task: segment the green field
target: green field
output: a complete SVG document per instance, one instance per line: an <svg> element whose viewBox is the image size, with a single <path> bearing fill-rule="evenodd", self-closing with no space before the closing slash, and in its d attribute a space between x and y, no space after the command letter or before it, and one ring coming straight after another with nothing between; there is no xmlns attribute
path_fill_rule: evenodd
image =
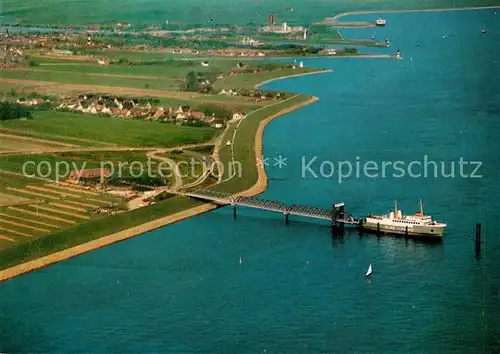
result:
<svg viewBox="0 0 500 354"><path fill-rule="evenodd" d="M201 60L167 60L163 62L137 65L131 64L111 64L108 66L100 66L96 64L91 64L73 65L74 63L66 64L57 62L56 65L50 65L51 61L42 61L39 66L32 68L38 70L48 70L69 72L81 74L112 74L130 76L137 76L166 77L174 79L182 79L191 71L204 72L213 72L217 73L228 72L236 67L238 60L230 60L212 59L208 61L210 66L206 67L201 65ZM132 54L140 54L142 60L153 61L156 53L109 52L102 51L102 56L115 56L113 53L119 58L123 55ZM38 59L33 57L35 61Z"/></svg>
<svg viewBox="0 0 500 354"><path fill-rule="evenodd" d="M202 24L206 26L214 23L223 24L227 23L244 24L251 22L258 24L266 23L268 13L274 13L278 19L294 25L311 23L342 12L361 10L438 8L473 6L498 5L498 0L423 0L417 2L413 0L373 0L362 2L347 0L326 1L318 0L305 1L293 0L282 0L262 2L239 2L237 6L233 0L220 0L215 2L187 1L169 1L168 4L160 0L145 0L139 2L135 0L123 0L114 3L98 0L76 0L69 3L65 0L46 0L42 2L35 0L3 0L2 14L4 22L13 23L20 21L29 24L44 24L67 25L90 24L113 24L117 21L128 21L134 25L147 26L164 24L166 20L179 24ZM285 11L288 6L295 8L293 12Z"/></svg>
<svg viewBox="0 0 500 354"><path fill-rule="evenodd" d="M92 75L78 72L73 72L69 76L67 72L59 72L56 70L36 71L28 69L24 70L17 69L13 70L4 69L0 71L0 76L4 78L56 82L66 84L79 84L105 86L130 87L141 89L147 89L177 91L180 90L180 82L174 79L162 77L140 78L135 78L130 76L124 77L119 77ZM75 68L80 68L80 66L75 66Z"/></svg>
<svg viewBox="0 0 500 354"><path fill-rule="evenodd" d="M89 139L89 146L92 142L99 143L110 143L122 146L155 147L168 147L210 141L218 131L211 128L198 128L138 120L116 119L105 117L82 115L74 113L44 111L46 112L34 112L35 119L26 121L14 120L0 122L0 128L8 128L25 135L65 142L65 138Z"/></svg>

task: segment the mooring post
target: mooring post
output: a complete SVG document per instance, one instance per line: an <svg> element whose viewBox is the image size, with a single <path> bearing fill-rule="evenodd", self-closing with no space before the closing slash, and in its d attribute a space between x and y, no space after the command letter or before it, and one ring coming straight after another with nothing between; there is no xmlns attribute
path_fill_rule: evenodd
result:
<svg viewBox="0 0 500 354"><path fill-rule="evenodd" d="M358 222L358 232L360 236L362 236L364 231L363 223L363 219L359 219Z"/></svg>
<svg viewBox="0 0 500 354"><path fill-rule="evenodd" d="M236 206L237 205L233 205L233 216L235 219L237 215Z"/></svg>
<svg viewBox="0 0 500 354"><path fill-rule="evenodd" d="M481 254L481 231L482 227L481 223L476 223L476 229L475 242L475 246L476 258L480 258Z"/></svg>
<svg viewBox="0 0 500 354"><path fill-rule="evenodd" d="M285 215L285 220L286 224L289 224L289 215L287 212Z"/></svg>

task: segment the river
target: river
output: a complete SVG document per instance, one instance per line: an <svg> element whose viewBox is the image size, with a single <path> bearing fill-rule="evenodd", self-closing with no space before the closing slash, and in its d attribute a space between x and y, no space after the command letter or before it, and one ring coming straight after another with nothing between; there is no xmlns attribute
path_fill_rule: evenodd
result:
<svg viewBox="0 0 500 354"><path fill-rule="evenodd" d="M500 193L499 181L500 91L500 16L488 10L459 12L386 14L387 27L375 29L377 37L390 37L392 49L400 49L404 60L362 59L304 59L305 65L335 70L331 73L301 77L268 83L264 88L295 91L317 96L321 101L271 122L264 133L264 153L271 163L267 170L271 182L262 197L326 208L342 200L354 216L386 212L397 198L402 212L416 212L422 196L426 212L449 224L443 244L431 244L391 237L359 236L357 232L348 233L342 238L332 238L327 224L294 218L285 226L283 215L240 209L235 220L230 209L220 209L84 255L6 282L0 288L0 351L125 352L233 353L238 352L438 352L500 352L500 289L498 221ZM457 164L454 176L394 177L389 167L386 177L352 176L341 179L327 168L342 161L367 163L424 161L444 162L449 175L452 162L471 162L460 177ZM483 252L480 261L474 258L474 223L483 222ZM369 37L374 29L343 30L347 38ZM375 269L371 281L363 277L369 263ZM351 16L342 20L372 20L371 16ZM286 157L286 166L275 166L275 157ZM481 167L473 178L472 162L481 162ZM316 156L310 171L302 168Z"/></svg>

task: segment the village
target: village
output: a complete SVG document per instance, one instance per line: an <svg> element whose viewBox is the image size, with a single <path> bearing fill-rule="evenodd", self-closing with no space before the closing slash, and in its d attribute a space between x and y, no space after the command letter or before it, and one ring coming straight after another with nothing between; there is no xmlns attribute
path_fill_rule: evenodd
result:
<svg viewBox="0 0 500 354"><path fill-rule="evenodd" d="M105 116L119 118L141 119L181 125L206 125L218 129L223 128L228 120L238 120L244 118L244 113L240 112L231 113L220 110L225 113L223 117L218 117L213 113L208 115L201 111L197 111L186 105L179 105L178 107L155 105L148 101L144 102L140 102L136 99L115 98L99 96L95 96L90 95L81 95L76 98L67 97L63 97L60 103L54 108L57 110L79 112L84 114ZM48 99L34 98L29 99L21 97L16 100L17 104L33 107L39 107L45 104L49 104L52 102Z"/></svg>

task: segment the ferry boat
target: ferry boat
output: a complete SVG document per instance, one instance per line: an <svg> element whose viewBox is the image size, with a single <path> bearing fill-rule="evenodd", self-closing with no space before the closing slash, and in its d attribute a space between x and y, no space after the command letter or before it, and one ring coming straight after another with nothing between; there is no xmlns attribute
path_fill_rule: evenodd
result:
<svg viewBox="0 0 500 354"><path fill-rule="evenodd" d="M377 26L381 26L381 27L386 25L386 20L384 19L380 19L380 18L376 20L376 24Z"/></svg>
<svg viewBox="0 0 500 354"><path fill-rule="evenodd" d="M422 237L441 238L447 225L446 224L437 222L432 219L432 216L424 214L422 200L420 200L420 211L412 215L403 215L401 210L398 209L396 200L394 211L390 211L388 215L377 216L371 215L366 217L363 221L363 228L389 234L396 234Z"/></svg>

